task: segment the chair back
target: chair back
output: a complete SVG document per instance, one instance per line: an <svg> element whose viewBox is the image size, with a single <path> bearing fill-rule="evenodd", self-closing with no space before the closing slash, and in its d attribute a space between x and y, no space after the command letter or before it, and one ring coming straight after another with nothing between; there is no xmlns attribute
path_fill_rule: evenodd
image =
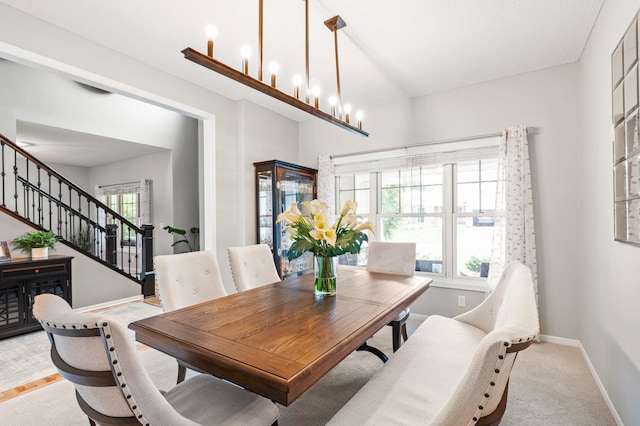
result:
<svg viewBox="0 0 640 426"><path fill-rule="evenodd" d="M497 330L501 330L513 336L513 343L523 343L518 340L530 343L526 337L537 334L539 327L539 321L536 300L531 272L528 267L514 260L506 266L493 292L489 294L485 300L473 309L454 318L455 319L472 325L488 333Z"/></svg>
<svg viewBox="0 0 640 426"><path fill-rule="evenodd" d="M137 357L137 352L125 328L120 324L106 320L99 316L74 312L65 300L53 294L36 295L33 311L35 317L39 320L46 332L51 343L51 359L61 375L75 385L77 402L88 417L99 424L123 424L127 425L157 423L161 419L178 424L191 423L175 411L157 390Z"/></svg>
<svg viewBox="0 0 640 426"><path fill-rule="evenodd" d="M154 256L154 264L155 278L161 304L164 311L170 311L200 303L220 297L226 296L227 292L224 287L217 259L212 251L199 251L186 253Z"/></svg>
<svg viewBox="0 0 640 426"><path fill-rule="evenodd" d="M272 252L268 245L264 244L257 244L246 246L228 248L229 259L232 273L236 288L239 292L281 281L275 266Z"/></svg>
<svg viewBox="0 0 640 426"><path fill-rule="evenodd" d="M371 272L375 272L410 276L414 275L416 259L416 243L382 242L371 241L368 246L368 253L367 270Z"/></svg>
<svg viewBox="0 0 640 426"><path fill-rule="evenodd" d="M531 345L539 332L539 321L532 277L529 268L518 262L512 262L506 266L494 291L477 307L463 314L456 316L454 319L471 325L488 333L476 349L476 354L463 379L458 383L465 384L457 387L451 401L434 422L434 424L461 424L471 417L479 418L486 413L490 413L482 424L493 424L493 420L500 418L505 411L509 378L517 353ZM466 402L461 406L460 401Z"/></svg>

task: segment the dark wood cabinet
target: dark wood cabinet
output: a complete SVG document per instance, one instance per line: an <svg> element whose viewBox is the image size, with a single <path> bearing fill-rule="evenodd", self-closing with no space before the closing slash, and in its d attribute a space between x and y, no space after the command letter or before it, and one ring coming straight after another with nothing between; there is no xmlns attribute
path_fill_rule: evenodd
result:
<svg viewBox="0 0 640 426"><path fill-rule="evenodd" d="M71 281L71 261L73 257L57 255L52 255L45 259L16 258L9 262L0 264L0 338L8 337L35 330L41 329L40 325L37 320L33 317L32 308L35 296L46 293L56 294L72 304Z"/></svg>
<svg viewBox="0 0 640 426"><path fill-rule="evenodd" d="M282 224L276 223L276 219L279 214L289 209L292 203L297 203L314 200L316 193L317 170L277 160L254 163L255 170L256 188L257 242L267 244L271 247L278 272L283 279L293 276L305 274L313 271L313 255L308 253L290 262L287 258L287 252L292 242L282 230Z"/></svg>

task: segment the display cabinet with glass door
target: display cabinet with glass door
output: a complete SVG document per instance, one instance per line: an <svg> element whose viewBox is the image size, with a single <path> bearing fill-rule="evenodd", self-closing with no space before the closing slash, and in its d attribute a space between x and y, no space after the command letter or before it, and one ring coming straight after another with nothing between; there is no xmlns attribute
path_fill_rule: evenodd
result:
<svg viewBox="0 0 640 426"><path fill-rule="evenodd" d="M300 203L304 201L310 201L315 199L317 170L277 160L266 161L254 163L256 184L257 243L266 243L272 250L276 267L282 279L313 272L313 256L310 252L290 262L287 258L287 252L292 243L283 229L284 225L276 222L277 216L284 211L288 210L292 203Z"/></svg>

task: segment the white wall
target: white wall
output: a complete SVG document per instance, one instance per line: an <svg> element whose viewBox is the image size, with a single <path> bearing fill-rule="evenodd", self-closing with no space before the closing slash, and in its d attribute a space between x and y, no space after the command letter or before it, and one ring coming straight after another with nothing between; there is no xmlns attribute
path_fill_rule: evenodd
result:
<svg viewBox="0 0 640 426"><path fill-rule="evenodd" d="M90 168L86 167L73 166L64 164L48 163L46 164L55 171L81 188L93 195L93 190L90 184Z"/></svg>
<svg viewBox="0 0 640 426"><path fill-rule="evenodd" d="M237 140L231 144L218 147L218 218L219 233L217 254L225 287L230 294L236 291L231 274L227 252L228 247L256 244L256 216L254 171L253 162L277 159L293 162L297 161L298 151L297 137L298 133L298 123L250 102L240 100L235 105L236 118Z"/></svg>
<svg viewBox="0 0 640 426"><path fill-rule="evenodd" d="M577 270L580 286L578 301L580 308L580 339L598 375L623 422L628 425L637 424L640 418L640 406L638 398L640 387L640 311L637 306L640 295L640 247L614 242L612 162L611 54L640 8L640 0L619 0L605 2L579 65L580 100L582 123L580 129L582 160L582 198L580 230L581 256Z"/></svg>
<svg viewBox="0 0 640 426"><path fill-rule="evenodd" d="M577 293L580 286L576 272L579 262L579 229L577 223L580 216L580 202L581 140L575 133L578 126L577 64L572 64L416 98L410 102L378 107L369 112L364 126L372 133L368 139L349 134L339 129L329 131L318 121L304 123L301 127L300 160L313 166L318 154L323 152L344 153L500 132L505 127L522 124L535 128L535 132L529 136L537 234L540 314L542 333L571 338L579 338ZM428 291L412 308L423 314L439 313L455 314L458 310L453 295L466 295L461 290ZM482 299L468 294L468 307Z"/></svg>
<svg viewBox="0 0 640 426"><path fill-rule="evenodd" d="M138 182L142 179L152 179L152 203L151 207L152 221L155 226L154 233L154 254L169 254L174 252L171 246L173 242L173 237L162 229L163 225L181 226L175 225L173 180L174 176L172 172L172 150L95 167L90 168L90 177L87 191L92 194L96 185L108 185L131 182ZM198 207L196 199L196 205L182 207L186 210L191 210L197 213ZM193 160L187 167L193 169L197 163ZM195 145L196 141L192 139L191 144Z"/></svg>
<svg viewBox="0 0 640 426"><path fill-rule="evenodd" d="M370 137L364 137L358 134L348 132L332 124L316 119L310 120L300 123L299 139L300 143L298 163L307 167L318 168L317 158L319 153L343 154L353 153L392 146L401 146L414 143L411 136L412 126L412 105L410 100L401 102L373 107L367 111L363 121L363 129L370 133Z"/></svg>

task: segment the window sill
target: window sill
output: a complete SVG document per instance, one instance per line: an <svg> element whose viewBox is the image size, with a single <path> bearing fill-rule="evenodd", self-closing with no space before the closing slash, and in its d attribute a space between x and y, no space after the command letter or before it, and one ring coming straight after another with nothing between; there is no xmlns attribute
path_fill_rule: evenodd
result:
<svg viewBox="0 0 640 426"><path fill-rule="evenodd" d="M432 287L459 290L473 291L485 293L487 288L486 282L486 278L464 278L448 279L441 275L415 271L415 275L426 276L433 279Z"/></svg>

